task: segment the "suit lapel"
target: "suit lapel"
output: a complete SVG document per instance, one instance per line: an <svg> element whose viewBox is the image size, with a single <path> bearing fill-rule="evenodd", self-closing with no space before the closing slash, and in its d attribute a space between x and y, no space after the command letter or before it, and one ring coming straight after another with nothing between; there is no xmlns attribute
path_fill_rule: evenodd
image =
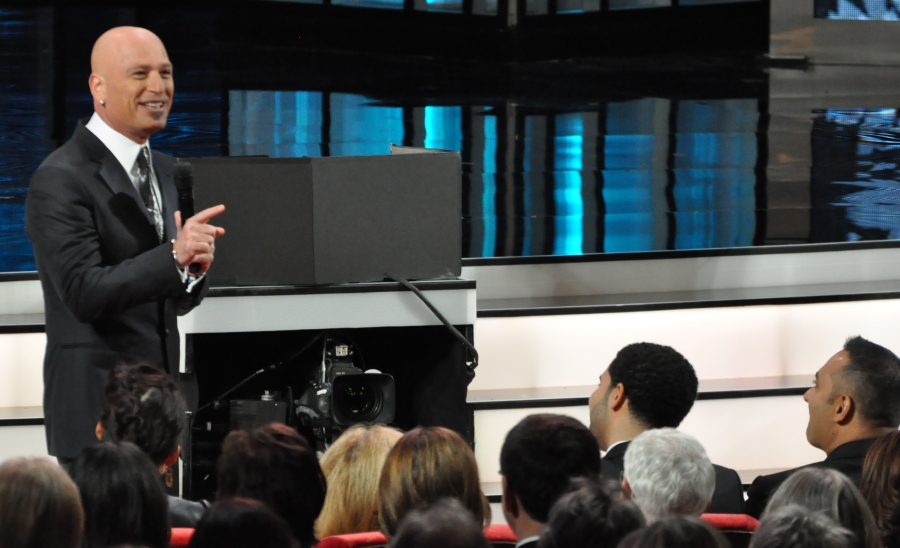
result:
<svg viewBox="0 0 900 548"><path fill-rule="evenodd" d="M153 227L153 219L128 174L118 160L94 134L84 126L84 120L81 120L76 128L72 138L84 144L89 159L100 164L98 173L102 180L114 194L126 194L133 199L137 208L144 216L152 230Z"/></svg>

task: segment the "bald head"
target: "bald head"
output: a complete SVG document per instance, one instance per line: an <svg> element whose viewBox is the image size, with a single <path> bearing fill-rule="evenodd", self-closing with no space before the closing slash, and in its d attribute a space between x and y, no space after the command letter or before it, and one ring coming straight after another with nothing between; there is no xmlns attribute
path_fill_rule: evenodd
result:
<svg viewBox="0 0 900 548"><path fill-rule="evenodd" d="M94 107L99 116L116 131L137 142L144 143L151 135L164 128L171 105L174 89L171 64L162 41L151 30L135 27L116 27L102 34L94 45L91 56L91 74L89 84L94 100Z"/></svg>

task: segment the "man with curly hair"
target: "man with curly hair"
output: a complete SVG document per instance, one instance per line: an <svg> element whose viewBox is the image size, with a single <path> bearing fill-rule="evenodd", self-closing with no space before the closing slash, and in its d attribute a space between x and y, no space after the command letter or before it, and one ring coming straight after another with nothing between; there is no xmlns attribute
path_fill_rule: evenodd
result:
<svg viewBox="0 0 900 548"><path fill-rule="evenodd" d="M625 453L631 440L645 431L666 427L676 428L688 413L697 397L698 380L691 364L678 352L670 347L652 343L642 342L628 345L620 350L609 366L600 377L599 385L589 399L591 430L605 454L602 460L602 476L619 482L622 478ZM740 478L734 470L714 465L716 478L715 492L707 512L716 513L743 513L743 492Z"/></svg>

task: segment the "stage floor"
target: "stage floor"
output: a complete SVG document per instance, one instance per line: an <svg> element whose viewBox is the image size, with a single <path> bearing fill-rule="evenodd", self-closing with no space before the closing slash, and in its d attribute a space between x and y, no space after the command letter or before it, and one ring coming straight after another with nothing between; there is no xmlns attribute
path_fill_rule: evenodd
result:
<svg viewBox="0 0 900 548"><path fill-rule="evenodd" d="M891 86L874 101L864 81L889 70L870 66L838 77L844 98L838 102L809 82L813 71L761 70L751 56L679 56L507 64L441 60L414 56L237 45L222 36L217 9L129 9L96 7L0 9L0 272L34 271L33 255L22 226L28 180L42 159L69 136L77 121L92 113L87 83L91 42L105 29L123 22L147 26L162 36L175 67L176 97L168 128L152 140L152 147L177 156L266 155L277 157L386 154L390 143L460 151L463 162L463 258L564 256L900 239L900 132L896 107L900 104L900 86Z"/></svg>

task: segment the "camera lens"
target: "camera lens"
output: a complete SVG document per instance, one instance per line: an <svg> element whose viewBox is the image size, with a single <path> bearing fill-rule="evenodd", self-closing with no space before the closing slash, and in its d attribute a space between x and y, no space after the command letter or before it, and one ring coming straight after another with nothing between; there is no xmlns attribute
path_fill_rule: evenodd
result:
<svg viewBox="0 0 900 548"><path fill-rule="evenodd" d="M381 412L382 402L382 398L381 391L374 387L364 379L355 379L341 389L335 394L338 406L351 417L355 420L361 422L374 419Z"/></svg>

